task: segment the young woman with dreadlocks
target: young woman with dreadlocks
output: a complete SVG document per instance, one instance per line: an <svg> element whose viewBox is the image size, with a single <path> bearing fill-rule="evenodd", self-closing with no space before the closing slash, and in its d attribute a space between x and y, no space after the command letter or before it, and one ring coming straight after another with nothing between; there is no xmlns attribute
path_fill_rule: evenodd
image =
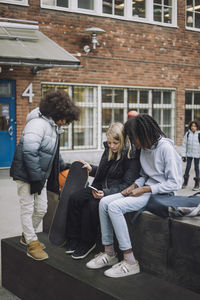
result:
<svg viewBox="0 0 200 300"><path fill-rule="evenodd" d="M141 165L141 170L140 177L130 186L120 193L102 198L100 202L99 210L102 238L102 242L105 248L105 252L99 254L85 265L89 268L96 269L108 266L113 266L104 272L105 276L116 278L135 274L140 272L140 267L134 256L127 226L124 214L128 212L137 211L146 206L151 194L158 194L171 193L181 188L181 178L182 174L181 165L181 159L173 147L173 142L165 136L156 122L151 116L141 114L134 118L130 118L125 124L125 137L129 138L131 144L135 145L136 149L141 149L140 159ZM123 252L124 260L119 263L117 259L113 244L113 229L118 241L120 250Z"/></svg>

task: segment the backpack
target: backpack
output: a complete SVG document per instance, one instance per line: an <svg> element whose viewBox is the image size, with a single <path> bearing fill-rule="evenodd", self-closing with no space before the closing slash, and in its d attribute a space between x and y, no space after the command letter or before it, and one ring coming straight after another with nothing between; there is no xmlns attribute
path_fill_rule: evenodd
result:
<svg viewBox="0 0 200 300"><path fill-rule="evenodd" d="M198 133L198 138L200 144L200 133ZM187 135L187 141L190 133L188 130Z"/></svg>
<svg viewBox="0 0 200 300"><path fill-rule="evenodd" d="M135 213L130 223L134 223L138 216L144 211L148 211L158 216L163 218L172 217L193 216L195 216L200 215L200 197L198 196L197 196L200 192L198 192L190 196L176 196L172 194L174 193L166 194L152 194L146 206L142 208L136 212ZM195 209L195 215L192 213Z"/></svg>

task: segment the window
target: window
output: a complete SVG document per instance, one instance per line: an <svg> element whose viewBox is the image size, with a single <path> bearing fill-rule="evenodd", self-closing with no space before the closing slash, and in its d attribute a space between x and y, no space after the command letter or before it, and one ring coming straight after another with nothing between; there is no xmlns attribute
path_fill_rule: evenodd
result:
<svg viewBox="0 0 200 300"><path fill-rule="evenodd" d="M134 17L145 18L146 16L146 0L142 0L140 1L132 1L132 14Z"/></svg>
<svg viewBox="0 0 200 300"><path fill-rule="evenodd" d="M62 149L69 150L73 149L77 150L82 149L101 149L102 145L102 142L106 140L106 132L109 126L113 122L117 122L126 123L128 112L130 110L136 110L140 113L152 115L157 121L161 128L169 138L174 139L175 133L175 91L138 88L132 88L105 86L76 85L60 83L42 83L42 96L44 96L47 91L54 90L60 90L67 91L73 100L81 109L80 119L72 124L63 127L64 133L60 138L60 145ZM193 95L193 101L198 101L200 94L200 92Z"/></svg>
<svg viewBox="0 0 200 300"><path fill-rule="evenodd" d="M191 28L195 28L199 29L200 27L200 0L187 0L186 3L186 26Z"/></svg>
<svg viewBox="0 0 200 300"><path fill-rule="evenodd" d="M189 122L193 120L200 120L200 90L198 91L186 91L185 96L185 130L187 130Z"/></svg>
<svg viewBox="0 0 200 300"><path fill-rule="evenodd" d="M78 0L78 8L85 9L94 10L94 0Z"/></svg>
<svg viewBox="0 0 200 300"><path fill-rule="evenodd" d="M79 106L81 109L80 119L72 124L63 127L65 133L61 135L60 142L60 146L66 149L84 149L97 148L97 98L96 87L82 86L73 86L62 84L42 84L42 95L51 90L62 90L68 92L71 97L77 106Z"/></svg>
<svg viewBox="0 0 200 300"><path fill-rule="evenodd" d="M164 23L172 23L172 0L154 0L153 3L153 9L154 21Z"/></svg>
<svg viewBox="0 0 200 300"><path fill-rule="evenodd" d="M102 140L103 142L106 138L105 134L110 124L114 122L119 122L123 123L124 121L124 110L125 104L124 89L118 88L109 88L105 87L107 88L102 88Z"/></svg>
<svg viewBox="0 0 200 300"><path fill-rule="evenodd" d="M124 0L104 0L102 1L103 9L103 13L109 14L113 15L124 16L124 9L125 3L124 5Z"/></svg>
<svg viewBox="0 0 200 300"><path fill-rule="evenodd" d="M152 90L132 89L128 89L128 106L129 110L136 110L140 113L143 113L152 115L158 123L161 128L166 135L170 138L174 139L175 133L175 92L170 91Z"/></svg>
<svg viewBox="0 0 200 300"><path fill-rule="evenodd" d="M41 4L43 8L55 9L62 10L66 10L74 12L101 16L104 17L120 18L121 19L144 22L146 23L157 24L165 26L177 26L177 0L41 0Z"/></svg>
<svg viewBox="0 0 200 300"><path fill-rule="evenodd" d="M64 8L68 8L68 0L42 0L41 3L42 5L47 6L60 7Z"/></svg>
<svg viewBox="0 0 200 300"><path fill-rule="evenodd" d="M175 111L175 101L173 101L173 95L171 91L167 91L153 90L152 93L152 115L158 123L162 130L166 135L168 137L174 139L174 131Z"/></svg>

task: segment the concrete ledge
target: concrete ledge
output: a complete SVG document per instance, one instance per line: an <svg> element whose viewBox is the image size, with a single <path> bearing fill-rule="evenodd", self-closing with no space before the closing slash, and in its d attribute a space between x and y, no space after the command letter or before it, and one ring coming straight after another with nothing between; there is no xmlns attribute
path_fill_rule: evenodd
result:
<svg viewBox="0 0 200 300"><path fill-rule="evenodd" d="M2 240L1 244L2 248L2 282L3 286L23 300L53 300L57 299L62 300L85 300L111 300L115 299L120 300L128 300L132 299L141 300L170 300L175 300L179 299L184 300L195 300L199 299L199 295L186 289L182 288L151 275L142 272L136 275L117 279L106 278L103 274L104 270L90 270L85 267L85 263L92 257L80 261L76 261L64 253L64 248L58 248L49 244L47 234L41 233L39 236L40 240L46 244L48 253L50 257L48 260L41 262L36 261L26 256L26 249L19 242L19 237Z"/></svg>
<svg viewBox="0 0 200 300"><path fill-rule="evenodd" d="M169 218L164 219L147 212L143 212L138 218L134 224L129 223L134 213L128 214L126 216L132 241L134 252L136 256L141 263L141 265L144 271L151 273L159 277L172 282L181 286L186 287L196 292L200 293L200 217L191 218L167 219Z"/></svg>

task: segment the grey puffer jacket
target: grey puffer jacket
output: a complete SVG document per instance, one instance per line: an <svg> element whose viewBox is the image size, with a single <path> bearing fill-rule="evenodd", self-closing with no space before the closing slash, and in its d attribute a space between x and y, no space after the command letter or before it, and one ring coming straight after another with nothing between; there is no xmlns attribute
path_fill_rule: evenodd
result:
<svg viewBox="0 0 200 300"><path fill-rule="evenodd" d="M52 119L48 119L40 113L39 108L36 108L28 114L27 119L27 123L24 129L22 136L18 145L17 146L14 157L11 167L10 172L10 176L15 180L21 180L27 182L38 181L42 181L48 178L50 174L54 157L57 149L58 141L59 134L64 133L55 123ZM67 168L67 164L62 160L61 156L59 156L60 168L61 171Z"/></svg>

